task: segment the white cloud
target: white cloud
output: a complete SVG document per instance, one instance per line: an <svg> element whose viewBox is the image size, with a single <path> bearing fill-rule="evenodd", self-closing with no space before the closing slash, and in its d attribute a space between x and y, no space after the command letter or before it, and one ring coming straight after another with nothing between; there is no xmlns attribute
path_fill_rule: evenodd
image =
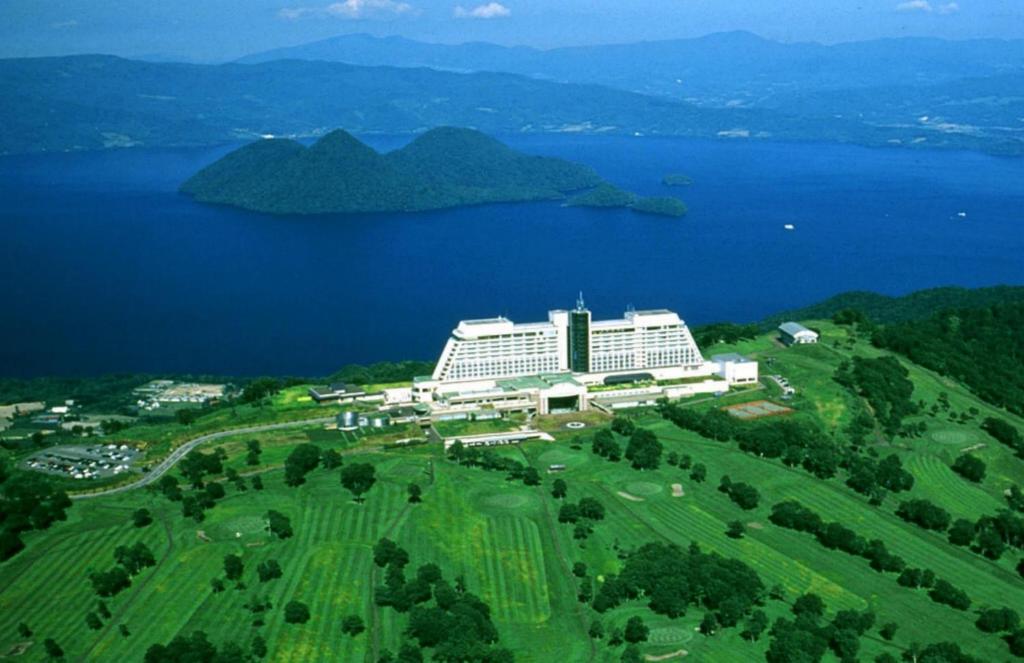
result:
<svg viewBox="0 0 1024 663"><path fill-rule="evenodd" d="M456 18L466 18L487 19L507 17L511 15L511 11L505 6L497 2L491 2L468 9L460 5L456 6L453 13Z"/></svg>
<svg viewBox="0 0 1024 663"><path fill-rule="evenodd" d="M896 5L896 10L903 12L937 13L941 15L946 15L958 12L960 8L957 2L949 2L935 6L928 0L907 0Z"/></svg>
<svg viewBox="0 0 1024 663"><path fill-rule="evenodd" d="M414 9L411 4L397 0L344 0L322 7L301 7L281 8L278 13L279 17L288 20L294 20L313 15L330 16L347 19L363 19L394 15L402 15L414 13Z"/></svg>
<svg viewBox="0 0 1024 663"><path fill-rule="evenodd" d="M928 0L907 0L909 1L902 2L896 6L896 11L908 12L917 11L932 12L933 8Z"/></svg>

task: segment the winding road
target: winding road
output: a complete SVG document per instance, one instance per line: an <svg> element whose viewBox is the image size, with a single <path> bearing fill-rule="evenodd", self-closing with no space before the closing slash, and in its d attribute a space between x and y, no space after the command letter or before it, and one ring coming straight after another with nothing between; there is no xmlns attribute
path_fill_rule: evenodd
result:
<svg viewBox="0 0 1024 663"><path fill-rule="evenodd" d="M215 440L231 436L258 433L268 431L328 423L334 421L335 417L319 417L317 418L231 429L207 434L188 441L181 445L137 481L100 491L89 493L70 494L69 497L73 500L87 499L115 494L141 488L158 480L178 462L199 445Z"/></svg>

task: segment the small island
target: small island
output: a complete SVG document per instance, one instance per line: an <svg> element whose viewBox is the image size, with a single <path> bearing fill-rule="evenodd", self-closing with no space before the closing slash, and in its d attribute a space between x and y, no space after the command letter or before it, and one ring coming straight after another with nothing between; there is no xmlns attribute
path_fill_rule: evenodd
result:
<svg viewBox="0 0 1024 663"><path fill-rule="evenodd" d="M608 183L603 183L590 190L571 197L566 205L573 206L603 208L627 208L639 213L675 217L683 217L687 212L687 207L682 201L673 197L641 197Z"/></svg>
<svg viewBox="0 0 1024 663"><path fill-rule="evenodd" d="M382 155L343 130L332 131L308 147L296 141L284 139L266 139L243 146L198 172L183 184L180 190L200 202L230 205L254 211L276 214L304 214L423 211L477 204L564 199L566 195L605 184L592 168L560 159L523 154L476 130L446 127L429 130L402 148Z"/></svg>
<svg viewBox="0 0 1024 663"><path fill-rule="evenodd" d="M662 179L662 184L671 187L683 187L693 185L693 180L689 176L679 173L668 173Z"/></svg>

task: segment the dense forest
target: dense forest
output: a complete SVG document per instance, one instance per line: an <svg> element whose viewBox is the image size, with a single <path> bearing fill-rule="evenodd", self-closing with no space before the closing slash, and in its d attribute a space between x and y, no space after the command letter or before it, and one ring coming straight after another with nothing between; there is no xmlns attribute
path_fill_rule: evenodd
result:
<svg viewBox="0 0 1024 663"><path fill-rule="evenodd" d="M895 323L876 330L872 340L876 346L898 352L918 364L964 383L981 398L1020 414L1024 413L1024 335L1024 302L998 304L974 309L962 308L943 311L925 320Z"/></svg>

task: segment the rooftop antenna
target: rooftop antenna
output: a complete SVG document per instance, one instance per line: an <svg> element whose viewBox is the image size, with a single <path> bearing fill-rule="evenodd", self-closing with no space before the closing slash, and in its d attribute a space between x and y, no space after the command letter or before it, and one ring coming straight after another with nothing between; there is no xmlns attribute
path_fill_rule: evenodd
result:
<svg viewBox="0 0 1024 663"><path fill-rule="evenodd" d="M585 309L585 305L583 296L582 291L580 291L578 297L576 304L577 310L581 311Z"/></svg>

